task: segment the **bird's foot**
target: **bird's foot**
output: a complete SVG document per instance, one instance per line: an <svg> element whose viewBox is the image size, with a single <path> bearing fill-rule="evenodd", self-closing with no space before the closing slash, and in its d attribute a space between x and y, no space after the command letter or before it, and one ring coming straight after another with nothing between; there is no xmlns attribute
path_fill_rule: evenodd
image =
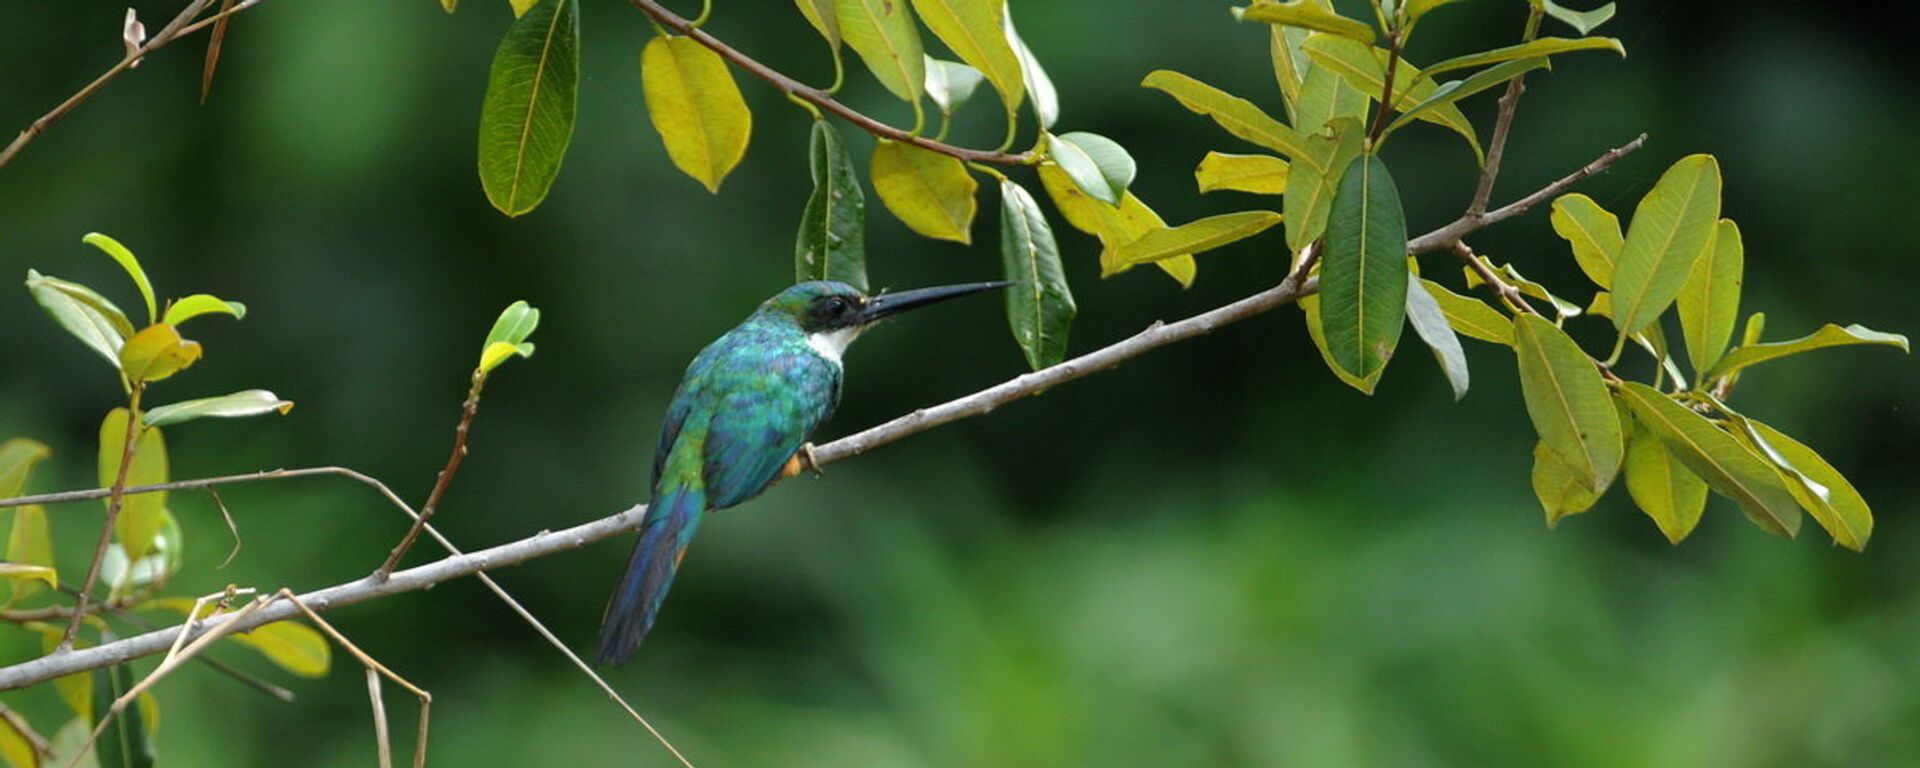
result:
<svg viewBox="0 0 1920 768"><path fill-rule="evenodd" d="M794 458L798 470L810 473L816 477L823 477L824 473L818 464L815 454L815 447L810 441L802 445Z"/></svg>

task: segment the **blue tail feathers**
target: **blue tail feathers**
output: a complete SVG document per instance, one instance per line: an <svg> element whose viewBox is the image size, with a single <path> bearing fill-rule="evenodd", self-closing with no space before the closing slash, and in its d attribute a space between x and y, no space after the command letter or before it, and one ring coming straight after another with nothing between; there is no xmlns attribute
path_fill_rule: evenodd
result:
<svg viewBox="0 0 1920 768"><path fill-rule="evenodd" d="M683 487L663 490L650 504L645 521L626 568L604 611L595 661L599 664L622 664L633 655L651 628L706 505L705 493L701 488Z"/></svg>

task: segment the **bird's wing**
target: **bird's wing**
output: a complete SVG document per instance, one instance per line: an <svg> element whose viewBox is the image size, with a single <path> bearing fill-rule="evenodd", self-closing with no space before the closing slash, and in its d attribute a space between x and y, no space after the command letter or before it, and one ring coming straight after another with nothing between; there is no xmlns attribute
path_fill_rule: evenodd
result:
<svg viewBox="0 0 1920 768"><path fill-rule="evenodd" d="M698 383L709 381L720 360L727 357L734 347L730 341L734 338L730 335L723 337L702 350L689 365L680 385L674 395L664 419L653 463L652 487L659 486L668 458L685 424L687 417L705 395Z"/></svg>
<svg viewBox="0 0 1920 768"><path fill-rule="evenodd" d="M776 478L778 472L833 410L839 389L840 369L811 354L781 355L752 373L750 381L737 382L725 388L711 420L704 447L704 472L710 509L726 508L745 501L765 490Z"/></svg>

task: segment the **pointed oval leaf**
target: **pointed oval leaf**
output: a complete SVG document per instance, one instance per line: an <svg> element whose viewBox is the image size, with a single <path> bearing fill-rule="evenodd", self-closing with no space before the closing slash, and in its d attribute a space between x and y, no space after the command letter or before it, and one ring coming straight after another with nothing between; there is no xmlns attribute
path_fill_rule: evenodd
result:
<svg viewBox="0 0 1920 768"><path fill-rule="evenodd" d="M1620 420L1593 360L1563 331L1538 315L1522 314L1514 320L1514 340L1523 397L1529 415L1543 444L1597 493L1609 486L1622 461L1623 443Z"/></svg>
<svg viewBox="0 0 1920 768"><path fill-rule="evenodd" d="M1613 318L1622 335L1630 335L1656 320L1676 297L1692 265L1710 245L1719 218L1721 182L1717 161L1711 156L1696 154L1682 159L1669 168L1639 204L1629 225L1611 281Z"/></svg>
<svg viewBox="0 0 1920 768"><path fill-rule="evenodd" d="M1375 390L1385 368L1378 369L1369 376L1364 378L1354 376L1341 368L1335 361L1326 342L1321 312L1321 296L1316 294L1301 297L1296 301L1302 311L1310 338L1320 353L1326 366L1342 382L1364 394L1371 395Z"/></svg>
<svg viewBox="0 0 1920 768"><path fill-rule="evenodd" d="M1483 91L1504 84L1512 78L1533 70L1550 68L1550 60L1545 57L1533 57L1506 62L1479 72L1463 80L1444 82L1417 103L1407 108L1390 123L1387 130L1389 134L1416 119L1422 119L1428 111L1440 109Z"/></svg>
<svg viewBox="0 0 1920 768"><path fill-rule="evenodd" d="M1556 54L1584 50L1610 50L1624 57L1626 53L1622 44L1614 38L1600 37L1589 37L1574 39L1551 37L1543 37L1524 43L1456 57L1438 62L1428 67L1425 73L1428 77L1447 71L1484 66L1519 59L1550 56Z"/></svg>
<svg viewBox="0 0 1920 768"><path fill-rule="evenodd" d="M1550 220L1555 232L1569 243L1576 261L1584 273L1603 289L1611 286L1615 262L1618 258L1624 241L1617 217L1584 194L1574 193L1559 197L1552 202Z"/></svg>
<svg viewBox="0 0 1920 768"><path fill-rule="evenodd" d="M1049 134L1047 138L1049 153L1081 188L1097 199L1115 206L1131 184L1137 171L1134 159L1121 145L1103 136L1085 132L1071 132L1056 136Z"/></svg>
<svg viewBox="0 0 1920 768"><path fill-rule="evenodd" d="M1675 301L1690 362L1694 371L1709 371L1722 355L1737 323L1744 262L1744 250L1740 230L1732 220L1720 219L1712 243L1694 264Z"/></svg>
<svg viewBox="0 0 1920 768"><path fill-rule="evenodd" d="M490 330L483 345L483 350L497 343L517 344L525 341L537 328L541 312L523 300L517 300L503 310Z"/></svg>
<svg viewBox="0 0 1920 768"><path fill-rule="evenodd" d="M1363 380L1387 365L1404 323L1408 277L1406 265L1406 226L1397 189L1385 164L1376 155L1363 155L1346 170L1333 197L1326 232L1326 249L1321 264L1322 321L1328 347L1339 367Z"/></svg>
<svg viewBox="0 0 1920 768"><path fill-rule="evenodd" d="M237 320L245 318L246 306L238 302L225 301L209 294L195 294L174 302L167 308L162 321L168 325L176 326L189 319L208 314L228 314Z"/></svg>
<svg viewBox="0 0 1920 768"><path fill-rule="evenodd" d="M970 227L976 211L975 195L977 184L959 159L906 144L882 139L873 151L870 170L876 192L887 209L916 232L924 236L964 243L970 243Z"/></svg>
<svg viewBox="0 0 1920 768"><path fill-rule="evenodd" d="M330 669L331 649L326 637L316 630L302 623L290 620L270 623L246 632L229 635L235 642L252 648L280 667L295 675L310 678L324 677Z"/></svg>
<svg viewBox="0 0 1920 768"><path fill-rule="evenodd" d="M1870 344L1896 347L1904 352L1909 351L1909 341L1904 335L1880 332L1855 324L1843 327L1828 323L1814 333L1798 339L1778 342L1746 344L1727 353L1711 370L1707 378L1718 378L1757 364L1814 350L1837 346ZM1757 326L1758 322L1749 322L1750 331ZM1753 330L1751 335L1757 339L1759 333ZM1755 318L1762 317L1756 313Z"/></svg>
<svg viewBox="0 0 1920 768"><path fill-rule="evenodd" d="M1343 118L1363 124L1369 117L1371 100L1368 95L1359 91L1345 78L1326 67L1315 64L1302 47L1300 56L1307 61L1294 115L1293 126L1297 131L1311 135L1323 133L1328 126ZM1302 46L1312 36L1302 35Z"/></svg>
<svg viewBox="0 0 1920 768"><path fill-rule="evenodd" d="M1451 327L1448 318L1435 297L1427 291L1422 281L1410 280L1407 290L1406 315L1417 334L1433 351L1457 401L1464 397L1469 387L1470 377L1463 349L1457 336Z"/></svg>
<svg viewBox="0 0 1920 768"><path fill-rule="evenodd" d="M1123 268L1142 263L1197 253L1216 248L1253 236L1281 222L1282 215L1268 211L1247 211L1209 217L1168 229L1150 230L1131 242L1117 249L1113 256L1113 262Z"/></svg>
<svg viewBox="0 0 1920 768"><path fill-rule="evenodd" d="M1267 155L1208 152L1196 169L1195 175L1199 190L1202 194L1223 190L1274 195L1285 194L1290 166L1286 160Z"/></svg>
<svg viewBox="0 0 1920 768"><path fill-rule="evenodd" d="M1654 432L1636 420L1632 436L1627 445L1625 463L1625 481L1630 495L1636 504L1657 526L1670 543L1678 544L1696 528L1704 509L1708 490L1706 482L1683 464Z"/></svg>
<svg viewBox="0 0 1920 768"><path fill-rule="evenodd" d="M31 295L58 324L104 358L118 370L120 366L119 352L125 340L134 330L124 313L103 296L79 284L42 275L29 269L26 285Z"/></svg>
<svg viewBox="0 0 1920 768"><path fill-rule="evenodd" d="M1317 33L1307 39L1303 48L1315 63L1336 73L1357 90L1376 102L1384 90L1385 65L1389 58L1387 51L1362 44L1348 38ZM1394 107L1397 111L1408 112L1436 95L1440 89L1429 79L1421 77L1421 69L1402 58L1397 65ZM1415 115L1416 119L1445 127L1461 135L1469 144L1477 160L1484 161L1483 152L1472 124L1454 104L1437 103Z"/></svg>
<svg viewBox="0 0 1920 768"><path fill-rule="evenodd" d="M834 0L795 0L798 9L812 27L826 40L836 57L838 56L842 39Z"/></svg>
<svg viewBox="0 0 1920 768"><path fill-rule="evenodd" d="M1305 124L1297 119L1298 109L1304 77L1311 65L1299 47L1308 34L1309 30L1278 25L1271 25L1269 31L1269 53L1276 82L1291 123L1300 127L1311 130L1312 126Z"/></svg>
<svg viewBox="0 0 1920 768"><path fill-rule="evenodd" d="M1166 228L1165 222L1149 207L1130 192L1123 195L1119 206L1110 206L1093 199L1070 180L1064 171L1051 163L1040 165L1037 170L1043 186L1064 218L1075 228L1098 238L1103 246L1100 261L1103 275L1117 274L1132 267L1120 264L1116 257L1118 250L1150 231ZM1190 286L1197 271L1196 260L1190 254L1155 260L1153 263L1185 287Z"/></svg>
<svg viewBox="0 0 1920 768"><path fill-rule="evenodd" d="M1535 4L1543 8L1547 15L1568 25L1581 35L1585 35L1612 18L1616 11L1615 2L1608 2L1589 11L1575 11L1562 6L1553 0L1536 0Z"/></svg>
<svg viewBox="0 0 1920 768"><path fill-rule="evenodd" d="M1436 301L1450 326L1459 334L1487 342L1509 346L1513 345L1513 330L1512 321L1498 311L1480 300L1458 294L1431 280L1419 279L1420 284Z"/></svg>
<svg viewBox="0 0 1920 768"><path fill-rule="evenodd" d="M83 243L93 245L113 258L127 273L136 286L143 299L149 314L149 324L158 322L155 294L147 275L135 256L127 248L112 237L99 233L90 233L82 237Z"/></svg>
<svg viewBox="0 0 1920 768"><path fill-rule="evenodd" d="M43 443L25 438L12 438L0 444L0 500L20 495L35 465L51 456L51 449Z"/></svg>
<svg viewBox="0 0 1920 768"><path fill-rule="evenodd" d="M1036 201L1022 188L1010 181L1003 181L1000 186L1002 201L1001 244L1005 278L1016 283L1006 289L1008 315L1013 334L1033 369L1038 370L1058 363L1065 358L1069 330L1077 309L1066 280L1053 235Z"/></svg>
<svg viewBox="0 0 1920 768"><path fill-rule="evenodd" d="M671 159L679 169L716 193L727 174L740 163L750 142L752 116L725 61L717 53L689 37L671 36L651 39L641 53L643 89L650 119L663 142Z"/></svg>
<svg viewBox="0 0 1920 768"><path fill-rule="evenodd" d="M1160 90L1172 96L1190 111L1209 117L1232 135L1297 160L1308 151L1305 138L1244 99L1233 96L1183 74L1169 70L1156 70L1141 81L1144 87Z"/></svg>
<svg viewBox="0 0 1920 768"><path fill-rule="evenodd" d="M1596 503L1602 494L1589 487L1581 473L1570 468L1542 442L1537 442L1533 451L1534 461L1530 477L1532 487L1543 508L1547 525L1551 530L1565 517L1587 511Z"/></svg>
<svg viewBox="0 0 1920 768"><path fill-rule="evenodd" d="M928 56L925 61L926 80L925 85L926 93L942 113L949 116L970 99L984 77L979 71L965 64L941 60Z"/></svg>
<svg viewBox="0 0 1920 768"><path fill-rule="evenodd" d="M116 535L136 559L146 554L160 531L168 493L160 492L125 495L115 526ZM166 483L169 478L169 458L162 431L155 426L138 430L133 458L127 469L126 487ZM127 436L128 417L126 408L115 408L104 418L99 431L98 474L99 487L110 489L119 475ZM111 499L102 499L103 506L111 507Z"/></svg>
<svg viewBox="0 0 1920 768"><path fill-rule="evenodd" d="M1233 12L1239 20L1295 27L1334 34L1366 44L1370 44L1375 40L1374 29L1365 23L1338 15L1328 6L1308 0L1294 0L1290 2L1269 2L1262 0L1243 8L1234 8Z"/></svg>
<svg viewBox="0 0 1920 768"><path fill-rule="evenodd" d="M273 413L286 414L292 410L294 403L280 398L270 391L262 389L251 389L220 396L196 399L162 406L146 411L143 417L144 423L150 427L166 426L201 418L240 418Z"/></svg>
<svg viewBox="0 0 1920 768"><path fill-rule="evenodd" d="M835 280L849 284L863 291L868 291L864 245L864 195L856 171L835 127L824 119L814 122L810 137L810 168L814 189L804 209L795 252L796 281Z"/></svg>
<svg viewBox="0 0 1920 768"><path fill-rule="evenodd" d="M1705 480L1712 489L1735 500L1750 519L1764 530L1791 538L1798 529L1800 514L1797 503L1776 471L1744 444L1700 414L1649 386L1636 382L1626 382L1616 391L1631 409L1637 422L1645 425L1691 470Z"/></svg>
<svg viewBox="0 0 1920 768"><path fill-rule="evenodd" d="M843 40L856 51L872 73L885 88L904 101L917 104L922 94L925 80L923 44L907 3L900 0L835 0L835 10Z"/></svg>
<svg viewBox="0 0 1920 768"><path fill-rule="evenodd" d="M911 0L921 20L955 55L981 73L1001 95L1009 115L1018 109L1025 95L1025 80L1020 59L1005 33L1006 0Z"/></svg>
<svg viewBox="0 0 1920 768"><path fill-rule="evenodd" d="M1030 97L1040 130L1050 130L1057 120L1059 112L1058 94L1053 83L1030 49L1026 45L1017 32L1010 12L1003 14L1005 37L1018 56L1027 93Z"/></svg>
<svg viewBox="0 0 1920 768"><path fill-rule="evenodd" d="M1289 193L1283 197L1283 212L1287 222L1286 236L1289 248L1296 256L1325 232L1337 185L1361 150L1365 133L1362 123L1343 117L1330 124L1330 133L1315 134L1307 139L1307 153L1295 158L1289 169Z"/></svg>
<svg viewBox="0 0 1920 768"><path fill-rule="evenodd" d="M479 171L484 190L492 206L511 217L532 211L548 193L566 153L574 127L579 70L579 33L577 0L543 0L512 23L493 59L482 107L479 134Z"/></svg>
<svg viewBox="0 0 1920 768"><path fill-rule="evenodd" d="M200 343L183 339L173 326L163 323L159 323L142 330L128 339L120 353L120 364L128 379L137 382L150 382L162 380L190 366L201 357L203 351Z"/></svg>
<svg viewBox="0 0 1920 768"><path fill-rule="evenodd" d="M1745 425L1773 451L1788 468L1827 491L1824 499L1805 484L1787 483L1788 489L1804 509L1827 531L1837 544L1861 552L1871 535L1874 523L1870 509L1865 500L1844 476L1812 449L1771 427L1753 419L1744 419Z"/></svg>

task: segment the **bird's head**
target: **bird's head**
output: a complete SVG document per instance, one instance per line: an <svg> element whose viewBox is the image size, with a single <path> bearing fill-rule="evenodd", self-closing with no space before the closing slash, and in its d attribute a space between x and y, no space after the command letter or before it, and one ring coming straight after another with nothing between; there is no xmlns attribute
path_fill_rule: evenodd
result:
<svg viewBox="0 0 1920 768"><path fill-rule="evenodd" d="M764 303L760 311L791 322L807 335L811 343L826 356L837 360L841 352L864 330L883 319L902 312L962 296L1007 287L1008 282L988 282L943 286L869 296L850 285L834 281L811 281L797 284L781 292Z"/></svg>

